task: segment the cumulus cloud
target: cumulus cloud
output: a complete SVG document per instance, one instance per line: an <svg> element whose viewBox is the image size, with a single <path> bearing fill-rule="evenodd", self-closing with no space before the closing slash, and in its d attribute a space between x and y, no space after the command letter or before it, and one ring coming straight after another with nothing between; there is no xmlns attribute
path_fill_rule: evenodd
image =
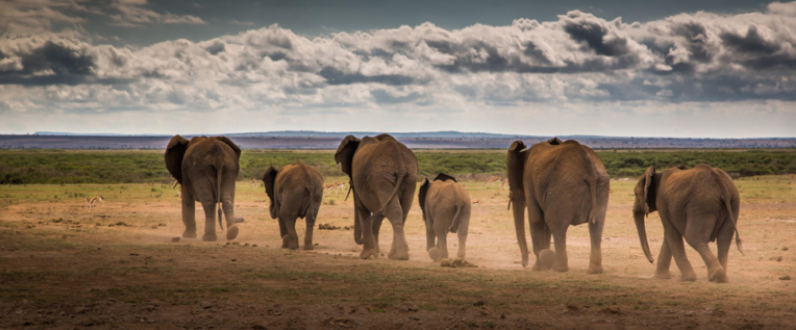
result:
<svg viewBox="0 0 796 330"><path fill-rule="evenodd" d="M314 111L336 107L363 108L408 106L414 109L456 107L464 104L514 107L532 103L559 104L570 102L656 102L666 104L762 100L796 101L796 2L770 4L766 11L731 15L702 12L682 14L655 21L626 23L619 18L609 20L574 10L547 22L519 18L505 26L475 25L455 30L443 29L431 23L380 30L337 33L311 39L275 25L204 41L172 40L137 49L94 44L83 38L53 32L22 36L5 33L0 40L0 85L30 86L12 102L5 100L4 109L45 109L41 102L50 102L50 107L83 111L192 109L197 111L252 110L266 108ZM204 24L198 17L156 13L146 8L146 0L118 0L111 3L115 24L173 23ZM79 24L44 10L32 10L28 16ZM21 16L21 11L3 15Z"/></svg>

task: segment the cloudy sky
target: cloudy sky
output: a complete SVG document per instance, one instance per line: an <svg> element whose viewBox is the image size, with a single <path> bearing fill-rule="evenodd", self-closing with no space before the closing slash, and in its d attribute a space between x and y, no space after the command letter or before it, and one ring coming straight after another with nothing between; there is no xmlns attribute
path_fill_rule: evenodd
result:
<svg viewBox="0 0 796 330"><path fill-rule="evenodd" d="M723 137L796 136L796 2L725 1L506 1L332 1L176 0L159 2L152 0L0 0L0 134L52 131L92 133L212 133L284 130L360 131L425 131L450 130L539 135L579 134L625 136Z"/></svg>

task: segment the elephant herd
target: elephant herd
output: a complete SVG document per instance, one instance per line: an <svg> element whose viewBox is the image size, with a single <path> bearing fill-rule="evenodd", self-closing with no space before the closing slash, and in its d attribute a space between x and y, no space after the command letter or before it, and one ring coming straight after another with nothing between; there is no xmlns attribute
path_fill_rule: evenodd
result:
<svg viewBox="0 0 796 330"><path fill-rule="evenodd" d="M527 212L533 253L536 258L532 270L568 271L566 236L569 226L588 224L591 247L588 274L603 273L601 246L611 182L600 157L591 149L573 140L564 141L554 138L528 147L521 141L514 141L507 150L506 165L510 192L508 206L512 213L523 266L527 266L529 254L525 231L525 216ZM741 200L732 180L724 171L703 164L690 168L681 166L658 172L650 166L636 184L633 214L644 255L653 263L646 235L645 218L652 212L658 211L664 228L664 241L660 251L655 278L670 278L669 267L673 257L681 273L681 281L695 281L696 275L685 254L683 239L699 253L707 266L709 281L727 282L727 258L733 234L739 251L743 252L736 224ZM379 231L385 217L392 226L394 235L388 257L395 260L409 260L409 250L404 231L406 219L413 202L418 182L418 162L413 152L388 134L359 139L349 134L342 140L333 157L348 177L354 204L354 241L364 246L359 257L366 259L379 257ZM165 153L166 168L181 186L184 238L196 238L195 202L200 202L205 213L204 241L216 241L215 220L223 230L222 215L226 218L227 240L235 239L239 231L234 211L235 184L239 170L240 148L227 137L194 137L190 141L176 134L170 141ZM269 215L278 221L283 248L299 249L299 242L295 227L298 217L307 220L303 249L311 251L314 226L322 200L324 188L322 175L314 167L299 162L278 168L268 167L262 178L270 202ZM456 233L459 239L457 257L464 259L472 204L468 192L454 177L441 173L431 180L424 178L417 194L426 228L426 250L435 262L448 257L447 232ZM717 241L718 258L710 250L707 243ZM551 251L551 236L555 245Z"/></svg>

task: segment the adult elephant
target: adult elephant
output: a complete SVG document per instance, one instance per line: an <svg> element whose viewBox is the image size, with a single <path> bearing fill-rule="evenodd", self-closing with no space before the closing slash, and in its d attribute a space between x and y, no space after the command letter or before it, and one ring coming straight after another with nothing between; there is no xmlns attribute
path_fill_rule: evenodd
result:
<svg viewBox="0 0 796 330"><path fill-rule="evenodd" d="M271 166L266 170L263 179L265 190L271 202L269 209L271 218L278 220L281 236L283 240L282 248L299 249L298 237L295 228L297 218L305 218L306 226L304 242L304 250L313 250L313 231L317 215L322 201L324 186L322 177L318 170L298 161L297 163L284 166L278 171Z"/></svg>
<svg viewBox="0 0 796 330"><path fill-rule="evenodd" d="M366 259L379 256L378 235L382 221L386 216L393 228L394 237L388 258L398 260L409 260L408 247L404 232L404 224L412 204L417 182L417 160L412 151L388 134L382 134L375 137L366 137L359 139L351 135L345 136L334 155L336 163L341 164L342 171L350 177L350 186L353 194L355 213L354 235L357 244L364 244L360 257Z"/></svg>
<svg viewBox="0 0 796 330"><path fill-rule="evenodd" d="M458 237L458 250L457 257L461 259L465 258L466 243L471 212L471 201L469 193L455 178L446 174L440 173L433 180L425 179L419 190L418 197L426 228L427 238L427 250L432 260L439 261L444 258L448 258L448 252L446 239L448 232L456 233Z"/></svg>
<svg viewBox="0 0 796 330"><path fill-rule="evenodd" d="M227 239L232 240L237 236L238 230L235 223L244 221L234 216L234 204L235 184L239 170L239 159L241 152L240 148L228 138L223 136L213 137L193 137L190 141L176 134L170 141L165 153L165 161L168 171L181 185L182 211L182 218L186 228L183 234L185 238L196 238L195 202L200 202L205 212L205 233L201 240L214 242L217 238L214 224L216 209L220 203L218 210L218 221L223 231L222 218L222 209L227 221Z"/></svg>
<svg viewBox="0 0 796 330"><path fill-rule="evenodd" d="M526 150L523 141L516 141L509 147L507 155L507 167L510 189L510 198L509 205L513 204L513 214L516 233L522 256L522 265L526 266L528 262L528 250L524 230L524 211L527 206L533 250L537 258L532 270L540 270L544 268L539 259L540 252L550 248L550 239L552 234L555 244L555 259L552 268L560 272L568 272L568 261L566 249L566 233L569 226L588 223L591 241L591 253L588 273L594 274L603 272L601 261L601 238L607 207L609 192L609 179L602 161L594 151L573 140L563 142L556 137L545 142L537 143Z"/></svg>
<svg viewBox="0 0 796 330"><path fill-rule="evenodd" d="M643 251L649 261L653 262L646 236L645 217L651 212L658 211L664 228L664 241L659 255L655 278L670 279L669 267L673 256L681 274L681 281L696 281L696 274L685 254L683 238L700 254L708 269L708 280L719 282L728 282L727 272L728 253L734 232L738 250L742 253L742 245L736 226L739 213L740 200L739 193L730 177L724 171L701 164L691 169L679 167L657 172L654 167L649 167L639 180L634 191L636 199L634 204L633 213ZM708 249L708 243L717 240L718 258Z"/></svg>

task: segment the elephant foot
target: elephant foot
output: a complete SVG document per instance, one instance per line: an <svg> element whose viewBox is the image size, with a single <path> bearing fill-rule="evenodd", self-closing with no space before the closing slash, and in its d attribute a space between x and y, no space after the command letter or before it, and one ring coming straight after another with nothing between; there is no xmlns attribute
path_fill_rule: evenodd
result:
<svg viewBox="0 0 796 330"><path fill-rule="evenodd" d="M564 272L568 272L568 264L559 262L555 264L552 269L557 272L563 273Z"/></svg>
<svg viewBox="0 0 796 330"><path fill-rule="evenodd" d="M709 281L713 282L722 283L726 283L728 282L728 278L726 275L726 273L723 268L719 268L709 277Z"/></svg>
<svg viewBox="0 0 796 330"><path fill-rule="evenodd" d="M182 235L183 238L190 238L192 239L197 237L197 235L195 231L188 231L186 230Z"/></svg>
<svg viewBox="0 0 796 330"><path fill-rule="evenodd" d="M531 271L542 271L543 269L538 259L537 260L534 264L531 269ZM527 263L526 261L523 261L522 265L524 266L522 267L526 267Z"/></svg>
<svg viewBox="0 0 796 330"><path fill-rule="evenodd" d="M203 241L210 242L217 241L217 237L214 233L213 235L205 234L202 238Z"/></svg>
<svg viewBox="0 0 796 330"><path fill-rule="evenodd" d="M314 250L314 247L312 243L306 244L306 242L303 248L303 250L307 251Z"/></svg>
<svg viewBox="0 0 796 330"><path fill-rule="evenodd" d="M656 272L653 278L658 279L666 280L671 279L671 275L669 271L665 271L667 272Z"/></svg>
<svg viewBox="0 0 796 330"><path fill-rule="evenodd" d="M680 281L685 282L695 282L697 278L696 277L695 275L681 275Z"/></svg>
<svg viewBox="0 0 796 330"><path fill-rule="evenodd" d="M602 266L600 265L590 265L590 266L587 272L589 274L602 274L604 271Z"/></svg>
<svg viewBox="0 0 796 330"><path fill-rule="evenodd" d="M229 227L227 230L226 236L227 240L234 240L237 236L239 232L239 227L232 225L234 226Z"/></svg>
<svg viewBox="0 0 796 330"><path fill-rule="evenodd" d="M282 237L283 244L282 244L281 248L288 248L289 246L289 236L286 235Z"/></svg>
<svg viewBox="0 0 796 330"><path fill-rule="evenodd" d="M409 256L408 249L401 249L397 251L391 250L388 256L390 259L395 260L409 260Z"/></svg>
<svg viewBox="0 0 796 330"><path fill-rule="evenodd" d="M360 258L365 259L375 259L379 257L379 252L375 249L365 249L361 252L360 257Z"/></svg>
<svg viewBox="0 0 796 330"><path fill-rule="evenodd" d="M537 259L538 260L537 264L539 264L542 270L549 270L553 268L555 264L556 255L554 251L547 249L543 249L545 250L540 251L539 255ZM562 271L567 271L566 269Z"/></svg>
<svg viewBox="0 0 796 330"><path fill-rule="evenodd" d="M432 247L432 248L428 250L429 255L434 262L439 262L442 258L443 260L443 255L442 250L436 247Z"/></svg>

